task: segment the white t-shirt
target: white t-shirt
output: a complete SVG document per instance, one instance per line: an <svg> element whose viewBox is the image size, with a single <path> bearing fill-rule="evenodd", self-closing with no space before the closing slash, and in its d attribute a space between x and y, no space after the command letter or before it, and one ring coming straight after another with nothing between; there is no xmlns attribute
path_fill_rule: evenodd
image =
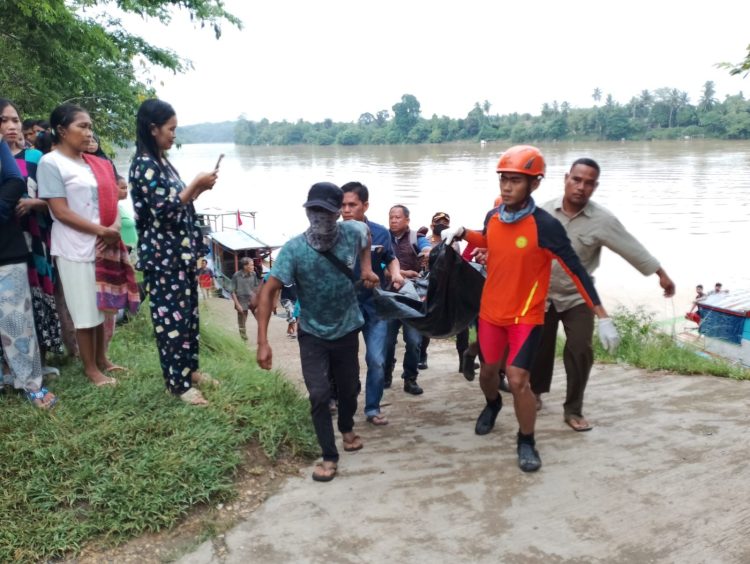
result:
<svg viewBox="0 0 750 564"><path fill-rule="evenodd" d="M71 159L57 151L52 151L41 158L37 171L37 183L40 198L45 199L65 197L70 209L83 218L94 223L100 224L97 182L89 166ZM51 231L51 254L76 262L90 262L95 260L96 236L82 232L64 224L55 218L53 213L54 220Z"/></svg>

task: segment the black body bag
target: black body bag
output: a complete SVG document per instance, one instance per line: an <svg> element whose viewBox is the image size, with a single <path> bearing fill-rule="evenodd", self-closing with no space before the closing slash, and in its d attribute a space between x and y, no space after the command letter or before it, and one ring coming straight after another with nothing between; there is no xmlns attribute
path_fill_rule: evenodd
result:
<svg viewBox="0 0 750 564"><path fill-rule="evenodd" d="M383 318L390 319L398 318L424 335L437 338L445 338L454 336L468 327L478 315L480 301L484 283L484 276L471 264L463 260L459 254L451 247L442 243L432 249L429 260L430 268L427 295L425 301L419 301L412 296L408 287L404 289L406 293L395 293L376 289L375 294L376 313Z"/></svg>

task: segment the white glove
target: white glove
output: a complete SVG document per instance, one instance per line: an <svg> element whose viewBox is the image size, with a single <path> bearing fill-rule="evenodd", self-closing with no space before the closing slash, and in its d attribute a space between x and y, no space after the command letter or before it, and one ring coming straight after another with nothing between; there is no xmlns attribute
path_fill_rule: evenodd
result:
<svg viewBox="0 0 750 564"><path fill-rule="evenodd" d="M462 227L457 227L455 228L445 228L441 233L441 239L446 245L450 245L454 240L461 240L466 230Z"/></svg>
<svg viewBox="0 0 750 564"><path fill-rule="evenodd" d="M598 333L601 344L608 352L613 353L620 343L620 336L612 319L608 317L606 318L600 318L598 322Z"/></svg>

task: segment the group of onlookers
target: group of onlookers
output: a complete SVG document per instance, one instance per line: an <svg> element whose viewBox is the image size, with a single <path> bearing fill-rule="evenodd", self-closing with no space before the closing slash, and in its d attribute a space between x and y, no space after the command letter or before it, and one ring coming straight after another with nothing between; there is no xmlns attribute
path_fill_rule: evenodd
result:
<svg viewBox="0 0 750 564"><path fill-rule="evenodd" d="M115 373L126 369L111 362L107 353L117 312L136 310L141 300L130 253L137 247L137 259L150 299L154 330L167 389L191 405L206 405L206 401L194 385L217 383L215 379L198 371L197 258L205 254L202 235L196 222L193 201L216 183L217 171L201 173L187 186L165 155L175 139L176 117L171 105L159 100L146 100L138 110L136 152L126 181L100 148L89 113L81 107L67 102L53 109L48 124L36 122L22 125L19 109L10 100L0 99L0 224L0 336L2 340L3 388L21 391L35 406L49 410L59 399L43 385L43 377L58 371L45 365L46 353L63 353L63 340L69 354L80 357L84 373L95 386L116 385ZM135 217L117 203L126 197L130 184Z"/></svg>
<svg viewBox="0 0 750 564"><path fill-rule="evenodd" d="M59 373L55 368L46 366L47 353L63 353L63 343L70 354L81 358L86 376L97 386L117 383L111 374L123 368L108 361L105 333L105 312L113 326L115 312L122 309L136 310L139 300L134 273L121 237L118 200L126 196L124 180L118 181L112 162L95 154L99 151L98 142L94 145L91 119L86 111L71 104L61 104L51 113L49 124L30 123L25 135L19 110L10 100L0 99L2 150L2 199L3 205L0 261L2 265L3 313L0 323L2 342L4 388L21 391L37 407L48 409L58 401L55 395L43 386L43 377ZM32 148L31 141L43 149Z"/></svg>

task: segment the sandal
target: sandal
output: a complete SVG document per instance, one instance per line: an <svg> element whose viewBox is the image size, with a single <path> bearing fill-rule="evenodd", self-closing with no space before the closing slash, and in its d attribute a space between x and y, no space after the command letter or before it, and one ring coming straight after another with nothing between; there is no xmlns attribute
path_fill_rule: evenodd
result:
<svg viewBox="0 0 750 564"><path fill-rule="evenodd" d="M193 406L200 407L204 407L208 405L208 402L202 394L197 388L192 387L183 393L178 396L180 400Z"/></svg>
<svg viewBox="0 0 750 564"><path fill-rule="evenodd" d="M337 463L324 461L315 465L315 469L312 474L312 480L320 482L328 482L333 480L337 473Z"/></svg>
<svg viewBox="0 0 750 564"><path fill-rule="evenodd" d="M585 418L581 417L573 416L569 416L565 418L565 423L572 429L577 432L583 432L590 431L593 427L587 422Z"/></svg>
<svg viewBox="0 0 750 564"><path fill-rule="evenodd" d="M357 451L362 449L364 445L361 439L358 435L354 434L351 440L349 442L342 436L344 451L348 452L352 452Z"/></svg>
<svg viewBox="0 0 750 564"><path fill-rule="evenodd" d="M118 365L112 362L108 359L104 359L106 360L100 364L99 368L104 372L120 372L127 373L129 368L122 366Z"/></svg>
<svg viewBox="0 0 750 564"><path fill-rule="evenodd" d="M118 385L118 381L114 378L109 377L105 377L105 379L100 381L94 385L97 387L110 386Z"/></svg>
<svg viewBox="0 0 750 564"><path fill-rule="evenodd" d="M388 420L386 416L382 414L375 414L377 415L367 416L366 421L376 426L383 426L388 424Z"/></svg>
<svg viewBox="0 0 750 564"><path fill-rule="evenodd" d="M25 390L24 391L26 398L36 407L43 410L51 410L56 404L59 399L45 388L41 388L39 391ZM51 396L50 400L47 399Z"/></svg>

